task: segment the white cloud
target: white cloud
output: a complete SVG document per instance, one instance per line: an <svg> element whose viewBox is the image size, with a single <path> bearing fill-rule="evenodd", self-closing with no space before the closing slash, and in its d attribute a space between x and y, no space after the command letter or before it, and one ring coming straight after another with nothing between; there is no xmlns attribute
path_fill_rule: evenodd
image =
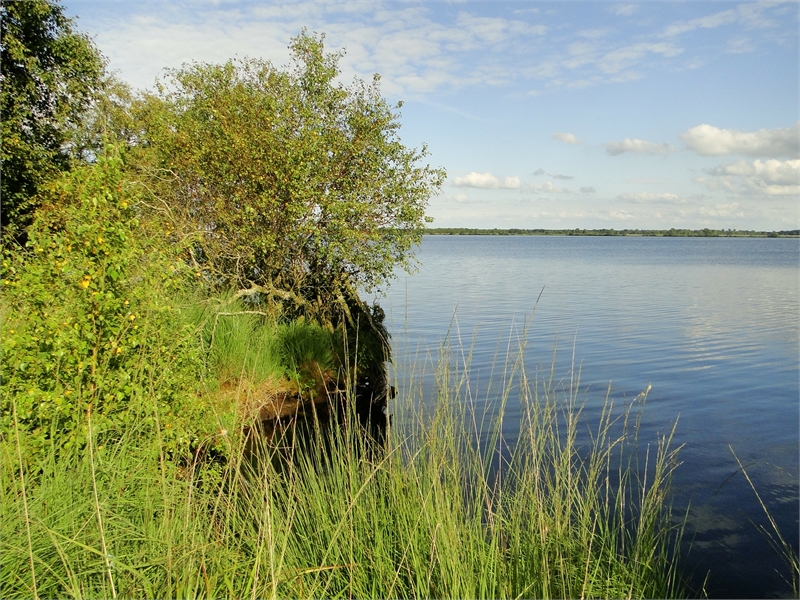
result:
<svg viewBox="0 0 800 600"><path fill-rule="evenodd" d="M577 145L582 143L582 140L578 139L574 134L570 133L565 133L557 132L552 135L553 139L560 141L567 144Z"/></svg>
<svg viewBox="0 0 800 600"><path fill-rule="evenodd" d="M723 52L742 52L761 46L766 36L754 29L768 24L767 15L783 27L767 32L773 42L788 44L797 37L793 28L789 33L789 19L779 13L792 11L768 2L741 5L730 10L671 25L654 13L649 23L639 22L632 31L606 26L605 18L595 19L590 11L606 11L626 17L642 12L638 3L598 4L587 9L586 19L563 21L557 16L562 9L526 8L486 12L470 2L444 11L438 3L388 3L260 0L256 2L217 2L163 3L81 2L82 21L110 62L110 68L137 87L149 87L164 66L175 68L190 60L220 62L235 56L258 56L282 66L288 59L287 44L302 28L327 33L326 46L330 49L348 49L341 63L343 82L358 76L368 81L375 72L382 74L382 92L393 99L402 96L407 100L416 99L434 91L506 85L515 87L518 94L541 95L552 89L570 90L634 80L681 67L678 61L697 65L697 56L675 60L671 57L697 54L691 46L681 47L676 36L680 32L711 27L732 19L737 24L725 33L731 44L704 45L703 58L710 63ZM672 37L662 35L666 26Z"/></svg>
<svg viewBox="0 0 800 600"><path fill-rule="evenodd" d="M690 129L680 136L686 146L704 156L713 156L731 154L741 154L755 156L797 156L800 152L800 122L788 128L764 129L753 132L746 132L730 129L722 129L706 124L702 124Z"/></svg>
<svg viewBox="0 0 800 600"><path fill-rule="evenodd" d="M771 7L769 2L741 4L735 8L729 9L705 16L672 24L665 29L662 35L666 37L672 37L698 29L713 29L723 26L738 23L749 29L771 27L774 23L763 15L763 11Z"/></svg>
<svg viewBox="0 0 800 600"><path fill-rule="evenodd" d="M741 54L753 52L756 49L749 37L738 37L728 41L728 47L727 51L732 54Z"/></svg>
<svg viewBox="0 0 800 600"><path fill-rule="evenodd" d="M632 219L637 216L626 211L618 210L616 211L609 212L609 216L614 219L623 220L628 220Z"/></svg>
<svg viewBox="0 0 800 600"><path fill-rule="evenodd" d="M746 185L746 191L765 194L769 196L783 196L800 195L800 159L782 161L775 159L771 159L764 161L757 159L752 163L742 160L726 165L721 165L706 172L721 178L717 181L711 181L700 178L696 181L712 189L722 189L736 193L740 191L734 186L734 182L738 180Z"/></svg>
<svg viewBox="0 0 800 600"><path fill-rule="evenodd" d="M736 22L738 18L737 12L734 8L713 14L683 22L675 23L666 28L663 35L667 37L671 37L697 29L709 29Z"/></svg>
<svg viewBox="0 0 800 600"><path fill-rule="evenodd" d="M666 143L658 144L644 140L638 139L625 138L621 141L613 142L606 144L606 151L609 155L616 156L628 152L656 155L664 155L673 152L674 148L670 145Z"/></svg>
<svg viewBox="0 0 800 600"><path fill-rule="evenodd" d="M637 12L639 7L637 4L616 4L607 9L612 13L619 16L630 16Z"/></svg>
<svg viewBox="0 0 800 600"><path fill-rule="evenodd" d="M608 29L593 28L580 31L576 34L579 36L588 39L596 39L606 37L609 33Z"/></svg>
<svg viewBox="0 0 800 600"><path fill-rule="evenodd" d="M649 53L660 54L667 57L674 57L683 52L683 49L675 47L668 43L645 43L643 42L616 49L607 53L598 62L598 66L603 73L610 74L616 74L638 62Z"/></svg>
<svg viewBox="0 0 800 600"><path fill-rule="evenodd" d="M554 179L565 180L570 180L574 179L574 176L567 175L561 174L556 174L548 173L542 168L538 168L532 175L537 176L546 175Z"/></svg>
<svg viewBox="0 0 800 600"><path fill-rule="evenodd" d="M728 192L732 194L738 194L739 190L733 184L729 178L715 178L711 179L702 177L698 177L693 180L713 192L717 192L721 191Z"/></svg>
<svg viewBox="0 0 800 600"><path fill-rule="evenodd" d="M489 172L483 173L471 172L464 177L458 177L454 179L453 185L457 187L468 187L482 189L519 189L520 185L519 177L505 177L502 182L496 177Z"/></svg>
<svg viewBox="0 0 800 600"><path fill-rule="evenodd" d="M618 196L619 200L641 203L661 203L674 204L685 203L685 200L681 199L678 195L670 193L662 193L658 194L649 192L641 192L639 193L626 193Z"/></svg>
<svg viewBox="0 0 800 600"><path fill-rule="evenodd" d="M727 204L716 204L713 208L702 206L698 209L698 213L702 215L718 217L729 217L734 216L743 218L744 214L739 208L739 203L734 202Z"/></svg>
<svg viewBox="0 0 800 600"><path fill-rule="evenodd" d="M523 191L525 193L533 194L546 193L568 194L572 192L568 189L560 187L554 185L552 181L548 181L541 184L532 184L524 186Z"/></svg>

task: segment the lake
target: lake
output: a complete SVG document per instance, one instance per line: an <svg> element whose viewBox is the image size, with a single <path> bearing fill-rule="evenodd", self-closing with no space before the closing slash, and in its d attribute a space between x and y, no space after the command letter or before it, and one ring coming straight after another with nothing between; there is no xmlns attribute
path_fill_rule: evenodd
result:
<svg viewBox="0 0 800 600"><path fill-rule="evenodd" d="M689 508L683 562L692 585L699 588L710 570L706 591L711 597L765 597L790 594L781 560L757 526L770 527L755 495L740 472L729 444L744 465L786 539L798 550L798 504L800 308L800 242L796 239L494 236L425 236L416 254L421 266L415 275L401 273L380 302L386 312L393 343L398 385L402 388L411 365L429 351L434 357L448 333L473 349L472 376L478 387L488 381L498 351L503 358L511 332L519 329L535 308L527 338L526 363L531 370L550 370L556 346L555 376L569 378L573 359L581 371L581 391L589 413L603 401L610 383L612 398L631 399L651 385L640 436L648 442L669 431L678 418L675 444L685 444L674 480L675 513L681 515Z"/></svg>

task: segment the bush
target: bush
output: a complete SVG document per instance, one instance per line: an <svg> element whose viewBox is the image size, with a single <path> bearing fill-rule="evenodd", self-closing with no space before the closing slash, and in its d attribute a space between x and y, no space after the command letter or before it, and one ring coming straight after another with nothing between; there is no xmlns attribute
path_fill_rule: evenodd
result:
<svg viewBox="0 0 800 600"><path fill-rule="evenodd" d="M122 179L122 158L111 150L94 165L77 170L53 184L30 230L26 249L6 252L3 257L3 296L2 413L0 425L4 434L18 427L26 432L27 454L33 460L50 444L65 450L81 449L86 442L85 426L89 415L100 437L122 430L132 411L143 410L142 398L148 398L147 422L163 424L169 447L174 451L196 440L209 420L201 415L193 392L201 364L191 328L185 324L175 300L188 290L193 275L182 260L177 247L167 245L164 234L138 217L136 188Z"/></svg>

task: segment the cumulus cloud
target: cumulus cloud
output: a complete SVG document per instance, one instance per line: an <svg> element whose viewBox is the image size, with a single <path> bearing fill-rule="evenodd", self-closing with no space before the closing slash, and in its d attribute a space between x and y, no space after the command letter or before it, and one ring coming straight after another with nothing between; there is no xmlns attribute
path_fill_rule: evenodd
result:
<svg viewBox="0 0 800 600"><path fill-rule="evenodd" d="M519 189L520 185L520 181L519 177L505 177L502 182L495 176L489 172L483 173L471 172L464 177L459 177L455 178L453 184L457 187L467 187L483 189Z"/></svg>
<svg viewBox="0 0 800 600"><path fill-rule="evenodd" d="M690 129L680 136L686 146L704 156L713 156L733 154L741 154L753 156L797 156L800 152L800 122L788 128L764 129L753 132L746 132L730 129L722 129L706 124L702 124Z"/></svg>
<svg viewBox="0 0 800 600"><path fill-rule="evenodd" d="M710 174L719 177L719 181L707 180L700 177L697 181L712 189L722 189L737 192L733 182L738 180L744 183L750 192L759 192L771 196L787 196L800 194L800 159L782 161L775 159L771 159L764 161L758 159L751 163L744 160L739 160L731 164L718 166L707 171Z"/></svg>
<svg viewBox="0 0 800 600"><path fill-rule="evenodd" d="M664 155L673 152L674 148L670 145L666 143L658 144L644 140L638 139L625 138L621 141L613 142L606 144L606 151L609 155L616 156L628 152L656 155Z"/></svg>
<svg viewBox="0 0 800 600"><path fill-rule="evenodd" d="M617 196L620 200L638 203L659 203L676 204L686 202L677 195L670 193L662 193L658 194L649 192L641 192L639 193L627 193Z"/></svg>
<svg viewBox="0 0 800 600"><path fill-rule="evenodd" d="M567 133L557 132L552 135L553 139L560 141L567 144L577 145L582 143L582 140L578 139L573 133Z"/></svg>

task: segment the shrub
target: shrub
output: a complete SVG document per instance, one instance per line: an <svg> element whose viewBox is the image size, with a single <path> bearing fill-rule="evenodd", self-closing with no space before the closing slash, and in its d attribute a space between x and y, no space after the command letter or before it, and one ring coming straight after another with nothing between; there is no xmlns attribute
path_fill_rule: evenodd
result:
<svg viewBox="0 0 800 600"><path fill-rule="evenodd" d="M94 428L101 437L122 429L134 410L142 410L141 398L148 397L148 421L155 425L161 420L169 447L174 451L196 439L209 420L201 417L193 390L201 363L190 327L184 323L175 299L187 290L193 275L180 258L178 247L166 245L164 233L154 230L156 223L140 220L134 184L124 181L121 155L111 149L97 163L68 174L51 187L30 230L26 248L6 252L3 257L3 336L2 373L3 382L1 427L4 434L17 426L26 432L28 457L34 458L50 444L66 450L82 448L86 441L85 425L90 414ZM168 354L172 358L167 365L162 359Z"/></svg>

